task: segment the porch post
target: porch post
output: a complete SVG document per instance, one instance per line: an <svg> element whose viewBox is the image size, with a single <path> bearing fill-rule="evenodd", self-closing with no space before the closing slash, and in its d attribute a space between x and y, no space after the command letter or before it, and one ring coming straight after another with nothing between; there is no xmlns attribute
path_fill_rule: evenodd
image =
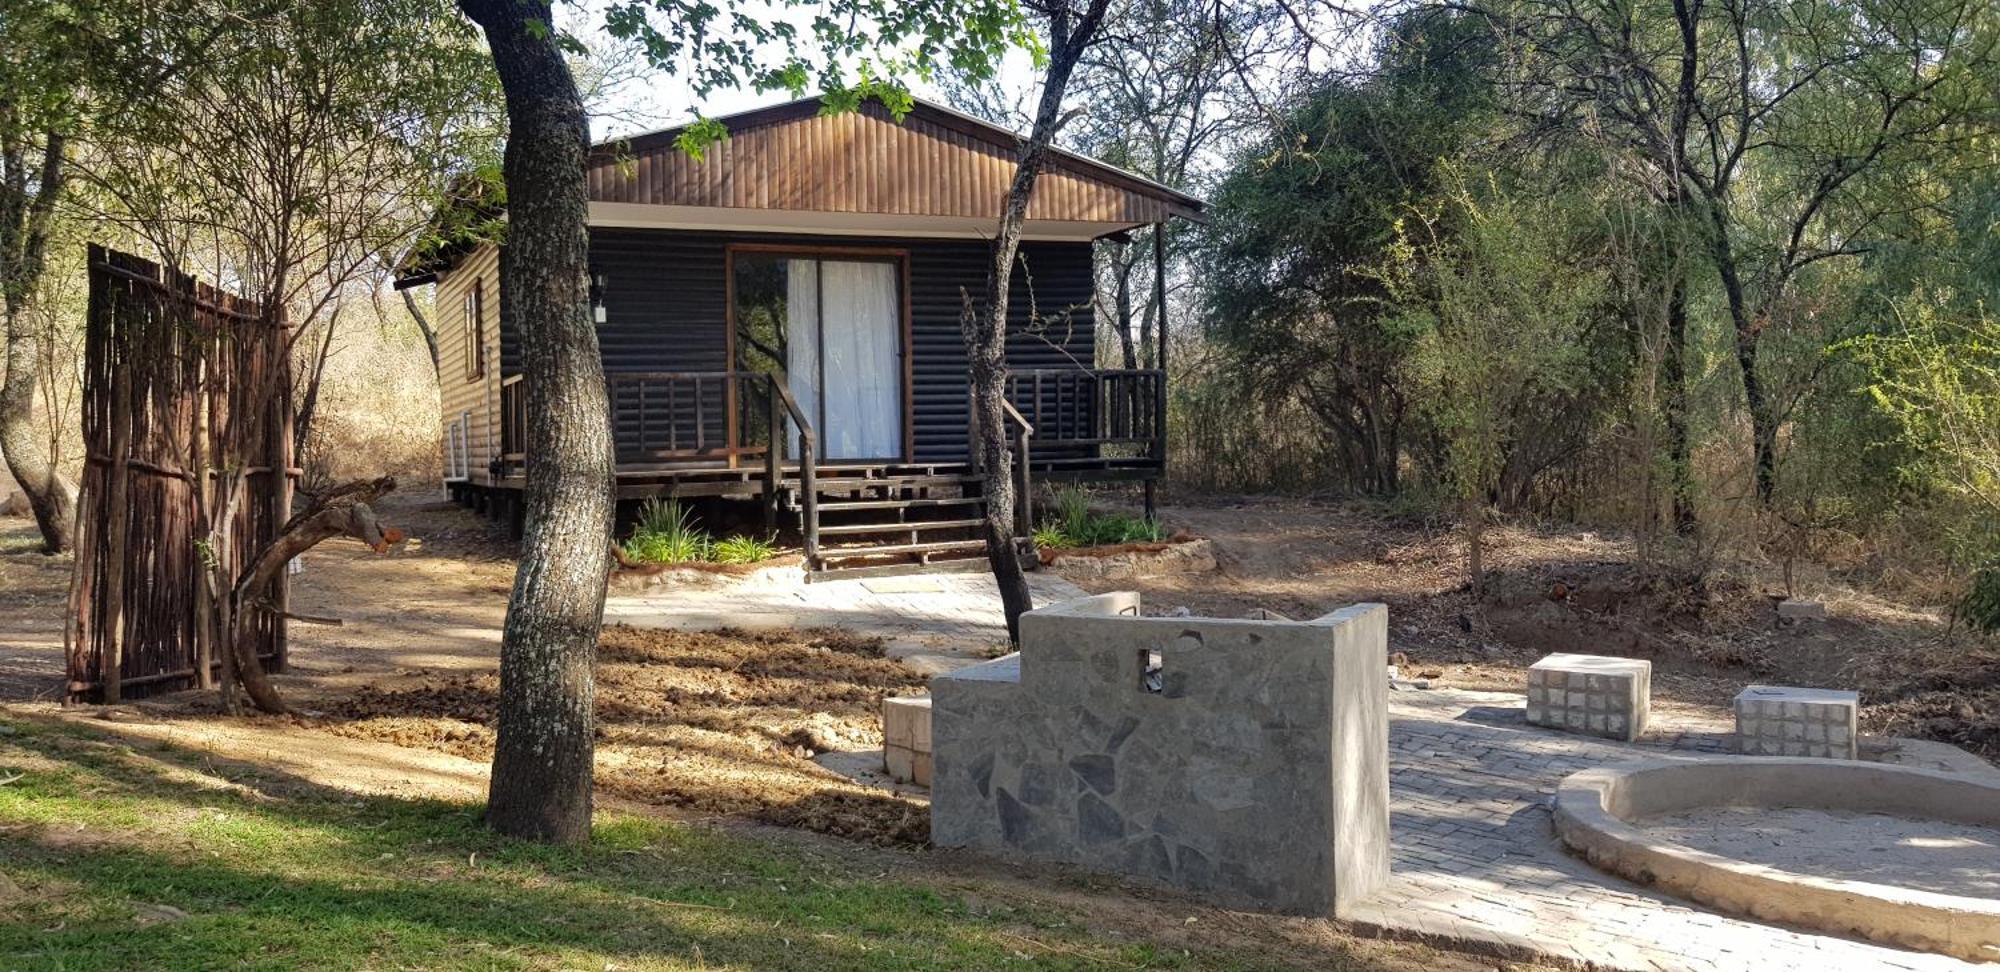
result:
<svg viewBox="0 0 2000 972"><path fill-rule="evenodd" d="M1166 256L1165 239L1168 223L1164 220L1154 224L1153 248L1155 278L1154 283L1154 300L1158 309L1157 330L1158 349L1157 356L1158 367L1164 377L1168 367L1168 337L1165 271L1166 267ZM1160 426L1164 431L1164 416Z"/></svg>
<svg viewBox="0 0 2000 972"><path fill-rule="evenodd" d="M1167 220L1154 223L1153 243L1154 281L1154 299L1157 310L1157 364L1160 374L1159 390L1155 398L1155 448L1160 474L1164 473L1166 458L1167 432L1168 319L1166 296L1166 242ZM1144 514L1149 521L1156 516L1156 477L1144 480Z"/></svg>

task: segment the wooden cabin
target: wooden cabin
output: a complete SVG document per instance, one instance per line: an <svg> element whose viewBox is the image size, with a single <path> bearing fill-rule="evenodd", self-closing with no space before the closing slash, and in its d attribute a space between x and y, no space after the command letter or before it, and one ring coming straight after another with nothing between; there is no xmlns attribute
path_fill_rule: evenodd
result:
<svg viewBox="0 0 2000 972"><path fill-rule="evenodd" d="M981 512L987 472L970 464L968 386L959 319L964 295L982 293L990 239L1015 166L1015 133L921 100L900 123L872 100L859 112L823 116L816 97L723 118L730 135L698 160L676 148L677 128L597 146L588 165L592 300L612 403L620 499L666 496L739 500L760 511L768 528L795 533L815 574L976 559L981 549L969 528ZM1007 348L1014 468L999 472L1023 480L1138 480L1150 488L1164 470L1165 371L1097 367L1093 244L1148 224L1201 216L1199 200L1106 164L1058 151L1036 187L1013 280ZM462 503L517 520L527 456L520 342L501 327L497 247L488 244L405 264L398 287L436 283L447 483ZM1014 512L1025 536L1031 514L1025 506Z"/></svg>

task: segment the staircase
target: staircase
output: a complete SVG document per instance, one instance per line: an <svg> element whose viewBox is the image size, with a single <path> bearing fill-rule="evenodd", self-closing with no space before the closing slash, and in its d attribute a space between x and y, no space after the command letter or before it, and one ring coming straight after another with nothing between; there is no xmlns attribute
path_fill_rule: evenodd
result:
<svg viewBox="0 0 2000 972"><path fill-rule="evenodd" d="M811 487L816 501L809 510L805 500L806 485L796 478L788 480L783 499L784 507L798 514L805 533L818 528L806 562L809 581L934 571L979 571L987 568L986 547L979 531L986 511L982 477L959 466L869 466L865 467L821 467Z"/></svg>

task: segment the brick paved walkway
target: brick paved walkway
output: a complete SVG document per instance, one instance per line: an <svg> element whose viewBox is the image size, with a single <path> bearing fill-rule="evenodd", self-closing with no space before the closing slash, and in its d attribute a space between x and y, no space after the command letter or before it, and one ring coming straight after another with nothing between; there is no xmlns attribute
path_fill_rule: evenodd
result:
<svg viewBox="0 0 2000 972"><path fill-rule="evenodd" d="M1351 918L1360 929L1590 968L1658 972L1930 970L1979 968L1953 959L1727 917L1603 873L1564 853L1554 833L1548 803L1559 780L1576 770L1669 752L1722 752L1730 725L1654 714L1655 729L1635 745L1527 726L1523 695L1434 690L1391 693L1392 878L1390 887ZM830 626L879 634L890 639L890 651L923 671L944 671L977 659L1004 639L996 592L988 575L935 575L881 580L693 589L611 597L606 610L609 622L676 628ZM1915 742L1881 758L1961 771L1993 772L1986 764L1951 747ZM1031 574L1037 605L1083 594L1059 576Z"/></svg>
<svg viewBox="0 0 2000 972"><path fill-rule="evenodd" d="M1492 948L1598 968L1642 970L1774 970L1972 969L1971 963L1727 917L1605 874L1564 853L1554 833L1547 801L1562 778L1579 769L1674 751L1720 751L1728 724L1679 723L1631 745L1529 727L1519 695L1434 690L1391 695L1392 880L1389 889L1363 907L1354 920L1362 927ZM1889 758L1959 770L1985 765L1950 748L1920 743Z"/></svg>

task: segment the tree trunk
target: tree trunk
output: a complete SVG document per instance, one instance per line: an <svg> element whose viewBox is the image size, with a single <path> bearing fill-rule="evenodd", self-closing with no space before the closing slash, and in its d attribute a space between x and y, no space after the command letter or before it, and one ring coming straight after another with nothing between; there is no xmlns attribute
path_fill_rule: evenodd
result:
<svg viewBox="0 0 2000 972"><path fill-rule="evenodd" d="M307 444L317 409L317 404L341 309L336 306L327 322L326 332L313 358L302 400L299 404L293 431L292 454L299 457L307 456Z"/></svg>
<svg viewBox="0 0 2000 972"><path fill-rule="evenodd" d="M1130 242L1115 243L1113 262L1116 278L1116 325L1121 347L1123 367L1129 370L1138 370L1139 364L1133 328L1133 307L1131 283L1134 262L1130 254Z"/></svg>
<svg viewBox="0 0 2000 972"><path fill-rule="evenodd" d="M6 374L0 389L0 451L11 474L28 499L47 553L63 553L74 546L76 487L64 478L33 426L33 402L42 374L41 345L27 323L26 307L42 275L55 202L61 193L65 140L58 132L46 133L32 196L29 192L28 154L23 143L11 139L0 151L0 233L0 313L6 341Z"/></svg>
<svg viewBox="0 0 2000 972"><path fill-rule="evenodd" d="M1760 323L1750 311L1723 217L1718 213L1714 218L1712 247L1723 287L1735 337L1734 345L1752 429L1756 495L1761 506L1768 506L1774 493L1776 466L1776 424L1763 383L1758 355Z"/></svg>
<svg viewBox="0 0 2000 972"><path fill-rule="evenodd" d="M441 370L441 360L437 335L430 321L419 305L410 289L399 290L405 308L417 326L426 343L433 366L434 376L442 383Z"/></svg>
<svg viewBox="0 0 2000 972"><path fill-rule="evenodd" d="M36 431L33 414L35 389L40 380L43 363L38 342L30 332L26 314L9 298L5 313L7 370L4 385L0 385L0 449L9 471L26 496L43 540L43 550L51 554L66 552L73 547L76 510L76 485L63 475L46 448L45 438Z"/></svg>
<svg viewBox="0 0 2000 972"><path fill-rule="evenodd" d="M1685 277L1676 269L1676 278L1672 283L1668 301L1666 343L1662 358L1661 381L1664 386L1663 416L1668 438L1674 532L1684 538L1694 536L1698 525L1694 501L1693 469L1687 421L1687 395L1685 365L1688 304ZM1649 511L1647 515L1649 523L1657 511Z"/></svg>
<svg viewBox="0 0 2000 972"><path fill-rule="evenodd" d="M969 295L962 294L961 328L967 352L973 414L970 425L977 435L970 448L976 464L986 477L986 504L982 528L993 573L1000 593L1010 640L1018 644L1019 617L1033 607L1014 536L1014 509L1018 500L1009 462L1008 419L1004 408L1006 372L1005 350L1011 278L1032 193L1061 120L1061 107L1073 69L1101 23L1108 0L1093 0L1073 25L1068 7L1055 7L1050 18L1051 45L1044 85L1031 134L1021 147L1013 180L1005 197L991 249L983 305L975 307Z"/></svg>
<svg viewBox="0 0 2000 972"><path fill-rule="evenodd" d="M503 635L497 738L486 819L496 830L516 836L572 843L589 839L592 806L594 659L609 571L613 500L609 411L600 354L588 307L585 159L589 134L583 104L565 62L547 0L460 0L460 7L484 29L505 93L510 132L504 162L510 226L500 265L502 319L522 340L527 410L526 520L520 559Z"/></svg>

